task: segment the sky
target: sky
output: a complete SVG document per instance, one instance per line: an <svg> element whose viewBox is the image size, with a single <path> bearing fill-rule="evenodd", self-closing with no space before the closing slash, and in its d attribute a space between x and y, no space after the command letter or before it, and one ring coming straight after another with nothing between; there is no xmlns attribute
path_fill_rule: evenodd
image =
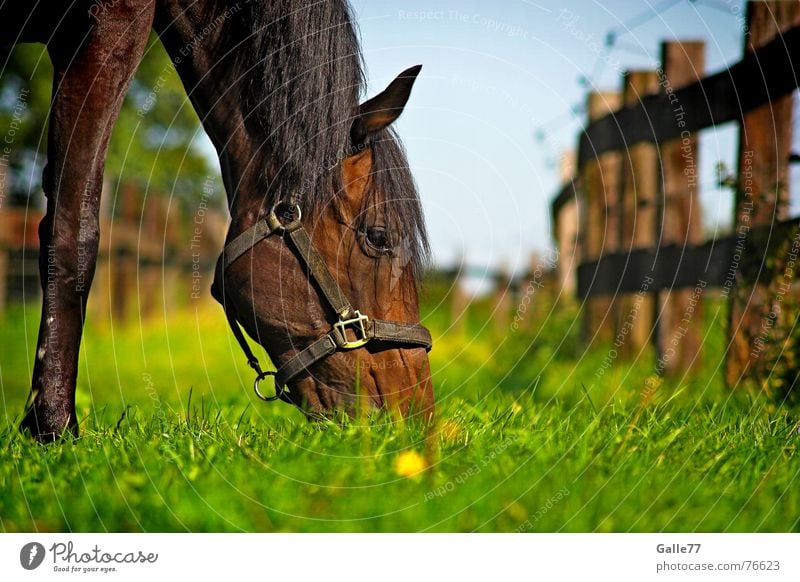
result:
<svg viewBox="0 0 800 582"><path fill-rule="evenodd" d="M521 269L528 265L533 252L545 253L551 248L549 203L559 187L559 158L564 151L575 148L584 117L583 106L587 89L619 90L624 70L656 67L662 40L699 39L706 40L706 72L715 72L742 57L743 2L736 0L591 1L504 0L498 1L413 0L400 3L380 0L351 0L359 27L368 76L369 96L381 91L401 70L418 63L424 66L404 114L397 122L423 201L436 265L450 266L462 259L470 266ZM736 128L729 126L702 134L700 157L702 197L708 225L730 221L731 193L714 190L714 166L721 160L734 164ZM603 42L610 30L616 32L614 46L607 52Z"/></svg>

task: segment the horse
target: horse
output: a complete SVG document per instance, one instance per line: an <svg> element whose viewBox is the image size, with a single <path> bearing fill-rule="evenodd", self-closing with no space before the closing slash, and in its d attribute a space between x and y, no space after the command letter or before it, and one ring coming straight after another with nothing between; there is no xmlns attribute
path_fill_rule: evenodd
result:
<svg viewBox="0 0 800 582"><path fill-rule="evenodd" d="M78 432L75 401L78 360L88 294L98 254L101 183L110 133L152 30L163 44L218 155L231 220L211 289L256 374L255 389L265 400L283 400L312 418L369 409L387 410L406 417L433 418L435 406L428 354L430 335L420 322L417 281L430 253L421 203L402 143L391 125L403 111L422 66L406 69L381 93L362 103L365 77L357 32L347 0L52 0L33 4L5 2L0 8L0 44L45 43L54 69L46 164L42 179L47 208L38 230L40 243L39 264L42 306L31 392L19 429L46 443ZM241 328L265 349L278 371L264 371L248 346ZM274 390L263 387L272 379Z"/></svg>

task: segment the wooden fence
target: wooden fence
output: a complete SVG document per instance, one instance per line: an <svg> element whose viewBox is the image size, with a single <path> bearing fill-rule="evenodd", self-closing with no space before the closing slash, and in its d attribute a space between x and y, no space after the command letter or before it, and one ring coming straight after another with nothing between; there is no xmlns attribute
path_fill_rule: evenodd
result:
<svg viewBox="0 0 800 582"><path fill-rule="evenodd" d="M483 304L486 308L483 313L478 313L479 321L475 322L479 328L503 334L525 330L530 331L535 323L542 320L533 314L538 310L539 314L545 313L556 300L557 290L554 281L556 258L534 254L530 258L528 266L513 273L507 268L460 264L451 268L434 269L427 274L428 283L439 281L447 285L446 296L450 311L448 332L461 332L476 304ZM467 285L468 279L481 282L488 293L483 299L476 302Z"/></svg>
<svg viewBox="0 0 800 582"><path fill-rule="evenodd" d="M142 318L171 309L178 304L190 304L192 300L208 297L215 262L224 241L226 219L222 213L210 207L206 198L201 197L190 216L182 216L185 210L165 197L151 195L144 199L134 184L123 184L118 199L120 206L112 213L107 206L114 194L104 192L104 207L101 211L101 237L97 265L88 308L94 320L110 318L119 323L136 316ZM40 297L38 225L43 213L35 208L2 208L0 212L0 312L11 302L38 302Z"/></svg>
<svg viewBox="0 0 800 582"><path fill-rule="evenodd" d="M765 356L764 345L771 342L794 354L798 333L794 325L797 312L787 307L799 297L793 277L798 244L798 220L788 220L788 179L794 94L798 86L800 55L800 1L749 1L742 60L714 75L704 75L704 46L702 42L663 42L661 64L656 70L626 72L620 93L592 93L587 97L588 123L578 141L574 174L552 201L555 237L561 259L559 276L562 281L576 280L577 297L585 301L584 331L587 342L622 341L622 353L638 352L648 341L656 344L663 373L682 373L698 362L701 332L703 297L707 288L720 287L730 303L726 378L731 386L750 381L762 382L772 362ZM703 241L699 192L698 133L731 121L739 125L738 177L735 181L734 236Z"/></svg>

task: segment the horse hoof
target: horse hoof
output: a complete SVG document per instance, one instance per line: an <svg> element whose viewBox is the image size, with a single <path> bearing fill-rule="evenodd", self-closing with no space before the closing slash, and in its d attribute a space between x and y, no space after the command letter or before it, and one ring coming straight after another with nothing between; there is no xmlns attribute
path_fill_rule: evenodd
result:
<svg viewBox="0 0 800 582"><path fill-rule="evenodd" d="M39 410L35 407L31 407L27 412L20 424L19 431L30 436L41 443L51 443L62 439L66 437L77 437L79 433L77 424L74 419L74 414L54 414Z"/></svg>

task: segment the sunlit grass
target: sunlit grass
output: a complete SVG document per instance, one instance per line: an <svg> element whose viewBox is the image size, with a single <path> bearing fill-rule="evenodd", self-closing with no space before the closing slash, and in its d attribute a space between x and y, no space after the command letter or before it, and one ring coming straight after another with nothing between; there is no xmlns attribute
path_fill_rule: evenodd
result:
<svg viewBox="0 0 800 582"><path fill-rule="evenodd" d="M438 395L437 421L431 428L416 422L393 422L380 413L364 419L325 424L309 423L286 404L264 405L251 394L250 374L217 306L204 305L140 325L89 324L81 362L79 410L82 437L45 448L20 437L12 428L28 390L36 321L22 323L24 311L7 312L0 333L5 350L0 357L4 409L9 427L0 438L0 530L232 531L800 531L800 471L797 414L771 401L723 389L718 370L723 331L710 325L699 375L653 383L653 355L648 350L632 360L618 361L598 376L608 351L600 348L584 353L573 325L576 311L568 306L542 315L524 332L510 332L491 323L488 306L476 303L464 328L448 330L448 315L442 308L425 316L437 343L431 355Z"/></svg>

